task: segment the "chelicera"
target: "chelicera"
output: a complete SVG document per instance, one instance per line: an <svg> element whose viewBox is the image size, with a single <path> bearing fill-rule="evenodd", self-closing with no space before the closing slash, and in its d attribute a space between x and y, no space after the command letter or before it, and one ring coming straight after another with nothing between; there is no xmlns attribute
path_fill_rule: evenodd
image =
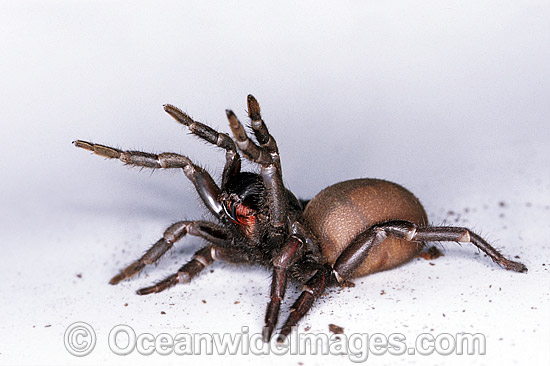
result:
<svg viewBox="0 0 550 366"><path fill-rule="evenodd" d="M128 165L150 168L181 169L194 186L205 205L214 216L215 221L179 221L168 227L161 238L141 257L126 267L109 281L113 285L138 274L145 266L157 262L179 239L188 234L205 239L208 243L175 273L151 286L136 291L140 295L160 292L179 283L187 283L216 260L232 262L261 264L273 270L270 297L266 311L263 337L266 342L270 339L277 324L280 308L289 279L303 284L303 291L292 307L287 319L280 330L281 339L289 334L291 330L308 311L314 302L327 288L374 272L386 270L401 265L417 255L428 241L447 241L473 244L485 253L495 262L506 269L522 273L528 270L523 264L509 260L482 238L465 227L430 226L424 208L416 197L400 185L380 179L356 179L337 183L323 190L309 201L297 199L283 184L281 163L276 141L270 134L261 116L259 104L253 96L248 95L248 113L256 142L250 139L243 126L230 109L226 113L234 139L194 120L173 105L164 105L166 112L200 138L225 150L226 162L219 186L209 173L185 156L173 153L154 154L137 151L127 151L79 140L74 145L107 158L118 159ZM259 173L241 171L241 154L250 161L259 165Z"/></svg>

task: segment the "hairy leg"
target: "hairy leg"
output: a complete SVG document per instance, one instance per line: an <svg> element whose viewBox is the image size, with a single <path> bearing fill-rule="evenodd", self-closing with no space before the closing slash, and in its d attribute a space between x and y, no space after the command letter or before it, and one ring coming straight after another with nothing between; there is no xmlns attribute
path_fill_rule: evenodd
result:
<svg viewBox="0 0 550 366"><path fill-rule="evenodd" d="M136 151L125 151L103 145L78 140L73 142L75 146L92 152L100 156L111 159L117 159L128 165L155 169L158 168L168 169L175 168L181 168L186 176L191 180L204 203L211 212L218 218L223 214L223 208L219 200L220 190L208 172L193 163L188 157L174 153L167 153L155 154Z"/></svg>
<svg viewBox="0 0 550 366"><path fill-rule="evenodd" d="M289 267L293 265L300 256L303 249L303 244L300 239L292 235L287 242L286 245L273 261L273 270L270 297L266 311L265 324L262 335L265 342L269 341L278 320L280 306L285 294L287 286L288 271Z"/></svg>
<svg viewBox="0 0 550 366"><path fill-rule="evenodd" d="M284 244L288 230L288 200L287 193L282 180L281 164L275 140L269 133L266 126L261 119L260 109L259 105L254 97L250 96L248 98L249 115L253 121L252 127L260 145L260 147L249 138L243 126L231 110L226 111L232 132L235 138L237 146L247 159L260 165L262 178L266 189L269 209L270 212L271 240L276 241L275 246L279 247Z"/></svg>
<svg viewBox="0 0 550 366"><path fill-rule="evenodd" d="M241 163L240 156L237 151L234 141L226 133L221 133L202 123L194 120L187 114L176 107L169 104L164 106L165 111L177 121L189 128L190 132L208 142L226 150L226 162L223 173L222 180L222 190L225 186L225 185L229 179L240 171Z"/></svg>
<svg viewBox="0 0 550 366"><path fill-rule="evenodd" d="M339 282L350 278L354 272L365 259L373 247L381 243L388 236L392 236L400 238L410 242L447 241L451 241L464 243L468 242L473 244L485 253L496 263L508 270L512 270L518 272L527 272L527 267L521 263L512 261L506 258L497 250L478 235L463 227L434 227L430 226L424 227L420 227L408 221L392 221L373 226L357 236L344 250L338 258L333 266L335 275Z"/></svg>
<svg viewBox="0 0 550 366"><path fill-rule="evenodd" d="M164 233L162 238L157 241L144 255L120 271L120 273L113 277L109 283L114 285L124 280L132 277L139 273L147 265L157 262L173 245L177 241L187 234L201 237L211 242L218 242L227 240L226 234L213 223L205 221L180 221L168 227Z"/></svg>
<svg viewBox="0 0 550 366"><path fill-rule="evenodd" d="M178 284L188 283L205 268L210 265L216 260L221 260L234 263L243 263L248 261L249 259L246 254L236 251L230 247L221 247L214 245L210 245L200 249L196 252L191 260L184 265L175 273L151 286L138 290L137 294L142 295L158 293Z"/></svg>
<svg viewBox="0 0 550 366"><path fill-rule="evenodd" d="M359 235L345 248L332 267L327 265L321 269L307 282L301 295L292 307L290 315L281 330L280 342L290 333L291 329L309 310L314 302L321 294L326 287L338 283L342 283L351 278L356 269L364 262L372 248L380 244L389 236L398 237L412 243L434 241L470 242L487 254L492 260L506 269L518 272L527 272L527 267L521 263L509 260L482 238L468 229L460 227L420 227L408 221L392 221L371 227Z"/></svg>
<svg viewBox="0 0 550 366"><path fill-rule="evenodd" d="M336 283L334 276L332 276L332 267L327 264L319 269L304 286L303 291L300 296L291 307L289 316L281 329L280 334L277 340L279 342L283 342L285 337L289 335L292 329L307 313L317 298L322 294L326 287L330 286Z"/></svg>

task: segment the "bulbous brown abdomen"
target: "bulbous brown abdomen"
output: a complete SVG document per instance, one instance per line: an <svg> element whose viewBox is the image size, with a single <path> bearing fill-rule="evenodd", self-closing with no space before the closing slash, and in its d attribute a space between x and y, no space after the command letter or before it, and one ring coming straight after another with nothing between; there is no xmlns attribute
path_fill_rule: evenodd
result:
<svg viewBox="0 0 550 366"><path fill-rule="evenodd" d="M338 183L328 187L316 195L307 205L304 212L304 217L310 229L319 241L322 252L330 264L334 264L339 255L358 234L376 224L394 220L406 220L423 226L428 224L427 216L424 209L417 198L410 192L401 186L392 182L376 179L356 179ZM423 248L423 243L406 241L392 237L389 237L378 246L373 249L367 258L355 272L352 277L360 277L371 273L388 269L404 263L414 257Z"/></svg>

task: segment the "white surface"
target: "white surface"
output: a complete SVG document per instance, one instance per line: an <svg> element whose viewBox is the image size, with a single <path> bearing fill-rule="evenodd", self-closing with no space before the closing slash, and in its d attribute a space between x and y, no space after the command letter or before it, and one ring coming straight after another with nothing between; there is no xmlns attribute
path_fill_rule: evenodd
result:
<svg viewBox="0 0 550 366"><path fill-rule="evenodd" d="M466 245L444 244L445 256L433 261L416 260L398 269L362 278L353 289L331 290L300 324L299 330L327 334L329 322L345 327L345 333L403 333L411 341L422 333L483 333L487 343L487 355L369 356L370 364L524 364L550 364L550 244L549 121L550 9L547 2L482 2L432 1L421 5L404 2L308 2L261 5L254 2L121 2L0 2L0 101L2 182L0 187L2 260L0 298L0 364L180 364L187 361L203 365L222 356L115 356L107 346L107 333L118 324L127 324L139 333L238 333L246 325L252 334L261 330L269 288L269 272L258 268L237 268L220 263L188 285L143 298L133 292L176 270L202 244L193 239L182 240L167 258L138 278L112 287L106 281L151 245L172 221L206 217L191 186L180 172L141 172L75 149L70 142L77 138L133 149L180 152L205 165L219 179L224 154L192 137L161 110L164 103L173 103L211 126L227 131L224 108L232 108L245 121L246 95L251 92L259 99L263 114L281 149L286 184L300 197L308 198L331 183L357 177L378 177L400 182L422 200L432 222L469 226L487 237L508 256L518 255L529 268L528 274L507 273ZM63 343L64 330L77 320L90 324L97 334L96 349L87 357L77 358L67 352ZM350 363L348 356L256 356L239 354L223 362L282 364ZM283 310L282 319L298 292L291 286Z"/></svg>

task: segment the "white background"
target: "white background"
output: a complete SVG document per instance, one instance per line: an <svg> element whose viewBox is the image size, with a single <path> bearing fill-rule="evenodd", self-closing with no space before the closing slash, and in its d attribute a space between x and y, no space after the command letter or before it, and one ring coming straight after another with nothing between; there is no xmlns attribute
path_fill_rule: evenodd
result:
<svg viewBox="0 0 550 366"><path fill-rule="evenodd" d="M330 290L300 324L299 330L325 334L331 322L345 328L345 333L404 333L411 342L421 333L483 333L488 343L486 356L370 356L370 364L524 364L548 365L550 358L550 182L550 106L550 7L547 1L437 1L419 3L360 1L258 3L250 1L123 2L77 1L0 1L0 121L1 211L0 364L91 364L210 363L217 356L115 356L107 346L107 335L116 324L127 324L140 333L237 333L245 325L254 333L261 331L270 282L270 272L260 268L238 268L218 262L192 283L153 296L139 297L133 292L177 270L202 243L192 238L182 240L162 262L135 279L110 287L108 280L157 240L172 221L208 217L182 172L138 171L73 148L74 138L152 152L172 151L188 155L219 178L225 154L197 140L162 111L162 105L170 102L217 129L228 131L224 110L231 107L244 122L247 93L259 99L264 117L280 146L285 182L299 197L308 198L332 183L358 177L377 177L400 182L422 200L432 223L467 226L484 235L509 257L518 256L529 268L528 275L504 271L468 245L443 244L445 256L430 262L418 259L397 269L357 280L355 289ZM90 355L78 359L64 350L63 333L76 320L90 324L97 333L97 346ZM240 354L223 362L286 364L350 363L347 356L253 356ZM283 310L283 319L299 290L291 286Z"/></svg>

